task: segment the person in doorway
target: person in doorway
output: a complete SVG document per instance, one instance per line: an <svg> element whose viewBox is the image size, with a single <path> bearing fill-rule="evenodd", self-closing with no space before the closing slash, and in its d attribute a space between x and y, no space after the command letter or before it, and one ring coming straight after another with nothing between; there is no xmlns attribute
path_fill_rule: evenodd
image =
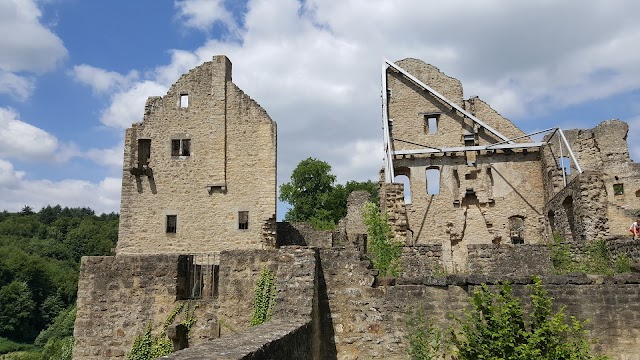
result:
<svg viewBox="0 0 640 360"><path fill-rule="evenodd" d="M636 219L636 221L631 224L630 231L632 234L634 240L640 240L640 217L639 215Z"/></svg>

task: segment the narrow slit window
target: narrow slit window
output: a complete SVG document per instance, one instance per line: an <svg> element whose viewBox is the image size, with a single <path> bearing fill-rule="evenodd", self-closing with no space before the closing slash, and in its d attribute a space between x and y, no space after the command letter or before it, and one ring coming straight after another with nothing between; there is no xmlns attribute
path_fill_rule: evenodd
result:
<svg viewBox="0 0 640 360"><path fill-rule="evenodd" d="M524 244L524 218L521 216L513 216L509 218L510 233L510 237L512 244Z"/></svg>
<svg viewBox="0 0 640 360"><path fill-rule="evenodd" d="M249 221L249 212L247 211L239 211L238 216L238 229L242 230L246 230L248 229Z"/></svg>
<svg viewBox="0 0 640 360"><path fill-rule="evenodd" d="M171 155L174 156L179 156L180 154L180 141L179 139L175 139L171 141Z"/></svg>
<svg viewBox="0 0 640 360"><path fill-rule="evenodd" d="M559 162L560 168L564 171L566 175L571 175L571 163L569 158L567 157L561 157L560 159L559 157Z"/></svg>
<svg viewBox="0 0 640 360"><path fill-rule="evenodd" d="M427 194L435 195L440 193L440 170L437 168L427 168L426 171L426 182Z"/></svg>
<svg viewBox="0 0 640 360"><path fill-rule="evenodd" d="M182 139L181 144L181 155L184 156L190 156L190 139Z"/></svg>
<svg viewBox="0 0 640 360"><path fill-rule="evenodd" d="M425 123L426 133L431 134L436 134L438 130L438 122L439 120L437 116L432 115L428 115L426 116L425 117Z"/></svg>
<svg viewBox="0 0 640 360"><path fill-rule="evenodd" d="M149 139L138 139L138 162L139 166L148 165L150 161L151 149L151 140Z"/></svg>
<svg viewBox="0 0 640 360"><path fill-rule="evenodd" d="M394 183L402 183L404 186L404 198L405 204L411 204L412 200L411 199L411 189L410 178L406 175L397 175L394 180Z"/></svg>
<svg viewBox="0 0 640 360"><path fill-rule="evenodd" d="M181 94L180 97L180 107L183 108L187 108L189 103L189 99L188 94Z"/></svg>
<svg viewBox="0 0 640 360"><path fill-rule="evenodd" d="M176 233L177 231L177 215L167 215L166 218L166 233Z"/></svg>

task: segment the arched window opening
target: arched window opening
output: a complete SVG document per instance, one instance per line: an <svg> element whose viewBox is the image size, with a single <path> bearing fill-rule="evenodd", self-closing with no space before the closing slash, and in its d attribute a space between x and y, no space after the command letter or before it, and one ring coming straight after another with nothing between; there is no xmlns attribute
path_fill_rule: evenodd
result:
<svg viewBox="0 0 640 360"><path fill-rule="evenodd" d="M571 163L569 158L567 157L561 157L557 160L559 160L559 164L560 168L564 171L566 175L571 175Z"/></svg>
<svg viewBox="0 0 640 360"><path fill-rule="evenodd" d="M405 204L411 204L411 191L410 180L408 176L406 175L397 175L394 180L394 183L400 183L404 184L404 196Z"/></svg>
<svg viewBox="0 0 640 360"><path fill-rule="evenodd" d="M511 216L509 219L510 237L512 244L524 244L524 217L517 215L515 216Z"/></svg>
<svg viewBox="0 0 640 360"><path fill-rule="evenodd" d="M426 177L426 186L427 194L435 195L440 193L440 172L439 168L427 168L425 173Z"/></svg>

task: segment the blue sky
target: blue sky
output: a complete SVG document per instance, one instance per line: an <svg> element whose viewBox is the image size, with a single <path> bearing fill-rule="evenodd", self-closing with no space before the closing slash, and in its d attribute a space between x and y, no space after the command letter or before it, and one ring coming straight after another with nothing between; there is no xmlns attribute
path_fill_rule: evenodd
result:
<svg viewBox="0 0 640 360"><path fill-rule="evenodd" d="M330 162L339 181L375 179L382 164L380 117L380 70L383 56L395 61L407 57L420 58L462 81L466 97L478 95L527 132L555 126L589 128L614 117L630 123L631 158L640 162L640 21L640 2L634 1L569 1L520 2L505 0L468 1L382 0L227 0L121 0L99 1L65 0L0 0L0 29L4 35L0 41L0 209L15 211L28 204L37 210L48 204L92 207L98 212L118 211L124 129L141 119L145 97L163 94L181 74L218 54L227 54L234 65L233 81L261 104L278 124L278 182L286 181L298 161L310 156ZM278 217L285 215L281 203Z"/></svg>

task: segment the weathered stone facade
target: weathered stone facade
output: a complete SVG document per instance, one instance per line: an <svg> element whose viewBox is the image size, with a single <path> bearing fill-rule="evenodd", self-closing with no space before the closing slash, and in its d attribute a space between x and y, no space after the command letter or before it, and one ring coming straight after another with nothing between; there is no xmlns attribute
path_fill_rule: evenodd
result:
<svg viewBox="0 0 640 360"><path fill-rule="evenodd" d="M410 177L411 202L404 198L404 184L381 181L380 205L388 215L396 238L404 242L401 273L393 285L379 286L378 273L367 258L367 238L361 211L369 193L353 192L348 199L348 213L334 231L319 231L304 223L275 223L276 126L263 109L231 83L231 63L222 55L184 74L164 97L150 98L146 104L144 121L127 130L119 242L115 257L83 257L79 281L74 359L124 359L134 340L150 324L156 333L172 310L184 302L197 303L196 322L189 335L188 348L176 352L166 359L406 359L407 313L423 307L430 323L445 328L453 324L450 314L459 315L478 285L511 281L516 295L526 295L532 274L540 274L557 307L566 306L566 314L589 320L589 336L601 339L595 350L618 360L640 360L639 274L596 276L588 275L554 276L547 242L554 230L569 240L575 255L585 252L591 240L603 238L612 258L623 256L633 262L640 262L640 243L625 238L632 211L638 207L640 168L630 161L626 144L627 125L618 121L608 121L591 130L569 130L565 134L584 172L580 174L573 162L566 174L557 159L566 155L553 143L538 147L394 155L394 173ZM386 73L394 150L414 150L429 147L469 147L501 142L496 136L390 68ZM397 64L493 128L518 143L532 140L477 97L464 101L461 82L418 60L406 59ZM271 322L249 329L255 285L263 268L277 273L275 305ZM437 171L437 194L427 173Z"/></svg>
<svg viewBox="0 0 640 360"><path fill-rule="evenodd" d="M633 222L634 214L640 207L640 164L631 162L626 141L629 129L627 124L618 120L608 120L591 129L576 129L563 132L583 173L579 173L577 166L565 151L562 155L558 141L551 141L543 150L543 166L545 173L545 188L548 200L545 209L547 224L547 237L554 231L558 231L567 241L590 241L618 235L628 235L629 224ZM566 172L558 163L562 156L571 164ZM568 185L564 186L563 171Z"/></svg>
<svg viewBox="0 0 640 360"><path fill-rule="evenodd" d="M403 189L394 184L384 184L384 204L399 235L403 237L406 230L407 244L441 244L443 248L442 259L448 271L467 271L467 246L474 244L510 244L515 235L523 243L535 244L543 242L544 204L545 196L542 183L540 153L537 148L530 149L467 151L458 151L430 154L395 155L393 163L395 175L404 175L409 178L411 203L402 204L397 201ZM408 79L390 67L387 71L388 114L393 151L485 145L503 141ZM462 86L459 81L444 74L434 67L414 59L406 59L396 63L414 76L509 138L519 138L514 142L531 142L524 133L478 98L463 100ZM428 171L435 171L436 176L430 179L438 184L428 184Z"/></svg>
<svg viewBox="0 0 640 360"><path fill-rule="evenodd" d="M275 246L276 170L276 125L263 108L232 83L231 63L226 56L215 56L212 61L200 65L182 76L163 97L150 97L146 103L143 121L126 130L119 235L117 254L146 253L200 253L230 249L259 249Z"/></svg>

